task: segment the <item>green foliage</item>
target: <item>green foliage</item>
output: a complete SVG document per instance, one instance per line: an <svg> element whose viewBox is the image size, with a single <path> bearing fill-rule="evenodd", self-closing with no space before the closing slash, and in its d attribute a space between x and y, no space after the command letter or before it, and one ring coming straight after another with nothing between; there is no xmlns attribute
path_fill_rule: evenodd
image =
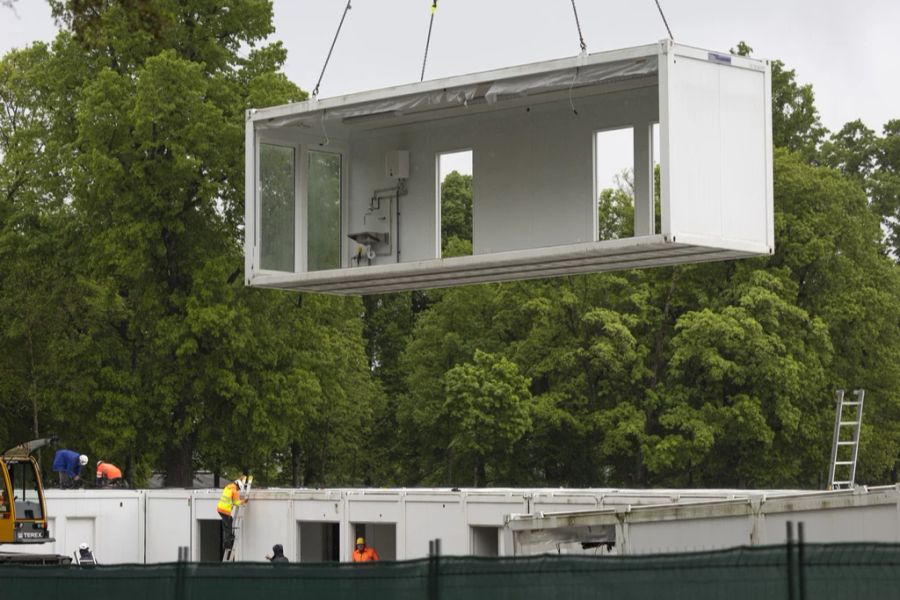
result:
<svg viewBox="0 0 900 600"><path fill-rule="evenodd" d="M512 448L531 427L529 380L520 374L517 365L503 358L476 350L472 362L459 365L447 371L444 376L445 401L443 409L452 431L448 451L455 461L474 463L473 486L484 485L488 480L487 470L509 457Z"/></svg>
<svg viewBox="0 0 900 600"><path fill-rule="evenodd" d="M279 72L287 54L280 44L256 47L271 31L272 3L262 0L215 2L161 0L147 3L51 1L55 16L67 26L51 47L40 45L9 54L0 63L0 94L7 109L0 114L0 251L8 268L0 275L0 316L3 380L0 403L10 417L0 434L12 444L37 433L57 433L66 445L124 466L138 485L154 470L164 470L169 484L190 486L192 470L205 467L219 473L251 468L265 482L318 484L363 483L373 469L365 448L382 395L366 360L358 299L310 298L246 289L241 284L242 258L244 109L306 97ZM252 47L246 59L237 52Z"/></svg>
<svg viewBox="0 0 900 600"><path fill-rule="evenodd" d="M472 175L463 175L454 170L446 176L441 186L441 216L442 256L447 257L472 254Z"/></svg>
<svg viewBox="0 0 900 600"><path fill-rule="evenodd" d="M856 120L829 137L819 122L812 89L778 61L773 67L774 166L776 253L759 259L351 299L248 289L242 285L243 135L244 109L303 99L306 95L280 73L286 56L282 44L259 45L271 31L271 3L262 0L125 2L54 0L53 12L67 27L51 45L40 44L6 54L0 65L0 310L0 443L9 446L33 435L59 434L66 445L124 466L138 485L161 469L171 484L188 485L194 468L226 473L250 468L264 485L537 485L822 487L828 462L835 387L868 390L858 480L869 484L896 480L900 442L900 287L895 259L900 242L900 121L890 121L879 135ZM472 177L453 172L442 185L442 252L447 257L472 254ZM602 240L633 235L633 193L627 175L598 198ZM334 189L336 179L324 176L322 194ZM746 56L753 50L742 42L735 52Z"/></svg>

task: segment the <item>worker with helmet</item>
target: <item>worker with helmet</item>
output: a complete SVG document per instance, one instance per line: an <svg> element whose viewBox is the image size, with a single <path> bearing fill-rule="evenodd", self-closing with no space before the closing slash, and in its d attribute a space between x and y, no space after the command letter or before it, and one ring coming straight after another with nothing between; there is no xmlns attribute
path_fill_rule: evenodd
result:
<svg viewBox="0 0 900 600"><path fill-rule="evenodd" d="M245 504L249 501L241 498L241 493L244 489L246 480L246 476L241 476L225 486L220 497L217 507L217 511L222 521L224 546L227 551L233 549L235 539L233 525L233 512L234 508Z"/></svg>
<svg viewBox="0 0 900 600"><path fill-rule="evenodd" d="M55 454L52 466L52 470L59 474L59 486L64 489L74 487L81 484L80 474L81 468L88 464L88 456L66 449L60 449Z"/></svg>
<svg viewBox="0 0 900 600"><path fill-rule="evenodd" d="M356 540L356 546L352 554L352 562L360 562L379 561L380 559L374 548L367 546L364 538L359 536Z"/></svg>
<svg viewBox="0 0 900 600"><path fill-rule="evenodd" d="M117 487L121 486L123 481L122 477L122 473L120 469L111 463L98 460L96 466L96 486L100 488L112 486Z"/></svg>

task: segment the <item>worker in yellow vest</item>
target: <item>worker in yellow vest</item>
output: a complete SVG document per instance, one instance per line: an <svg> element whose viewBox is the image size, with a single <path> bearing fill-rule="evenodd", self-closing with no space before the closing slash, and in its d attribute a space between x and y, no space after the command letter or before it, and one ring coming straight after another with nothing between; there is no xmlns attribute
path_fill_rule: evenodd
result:
<svg viewBox="0 0 900 600"><path fill-rule="evenodd" d="M247 503L249 500L242 500L240 495L243 491L245 486L246 477L242 476L225 486L220 497L217 507L217 512L222 520L224 545L226 550L232 549L234 544L235 539L233 525L233 508Z"/></svg>

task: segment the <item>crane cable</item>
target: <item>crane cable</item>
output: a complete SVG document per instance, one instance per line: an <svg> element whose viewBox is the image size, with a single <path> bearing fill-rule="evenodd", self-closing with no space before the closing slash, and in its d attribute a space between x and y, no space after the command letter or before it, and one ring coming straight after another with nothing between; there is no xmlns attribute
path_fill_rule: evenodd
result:
<svg viewBox="0 0 900 600"><path fill-rule="evenodd" d="M314 99L318 96L320 84L324 75L326 69L334 48L336 42L348 11L352 8L351 3L352 0L348 0L330 48L318 80L313 90L312 95Z"/></svg>
<svg viewBox="0 0 900 600"><path fill-rule="evenodd" d="M586 44L583 37L578 14L577 9L575 4L575 0L571 0L573 10L575 18L579 39L580 47L582 52L586 52L587 48Z"/></svg>
<svg viewBox="0 0 900 600"><path fill-rule="evenodd" d="M664 24L666 28L669 35L669 39L674 42L674 38L670 28L663 11L659 2L659 0L655 0L656 5L662 18Z"/></svg>
<svg viewBox="0 0 900 600"><path fill-rule="evenodd" d="M437 0L433 0L431 8L431 14L428 31L422 67L420 78L420 82L424 80L424 75L426 66L429 47L434 17L437 9Z"/></svg>

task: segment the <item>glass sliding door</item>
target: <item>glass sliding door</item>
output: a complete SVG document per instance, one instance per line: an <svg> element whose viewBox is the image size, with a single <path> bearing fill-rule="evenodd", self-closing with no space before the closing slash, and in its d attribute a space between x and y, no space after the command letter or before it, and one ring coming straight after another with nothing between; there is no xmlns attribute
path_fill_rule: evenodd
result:
<svg viewBox="0 0 900 600"><path fill-rule="evenodd" d="M336 153L308 150L307 222L307 271L315 271L341 268L341 155Z"/></svg>
<svg viewBox="0 0 900 600"><path fill-rule="evenodd" d="M266 270L295 272L295 148L262 143L259 152L259 228L260 268Z"/></svg>

